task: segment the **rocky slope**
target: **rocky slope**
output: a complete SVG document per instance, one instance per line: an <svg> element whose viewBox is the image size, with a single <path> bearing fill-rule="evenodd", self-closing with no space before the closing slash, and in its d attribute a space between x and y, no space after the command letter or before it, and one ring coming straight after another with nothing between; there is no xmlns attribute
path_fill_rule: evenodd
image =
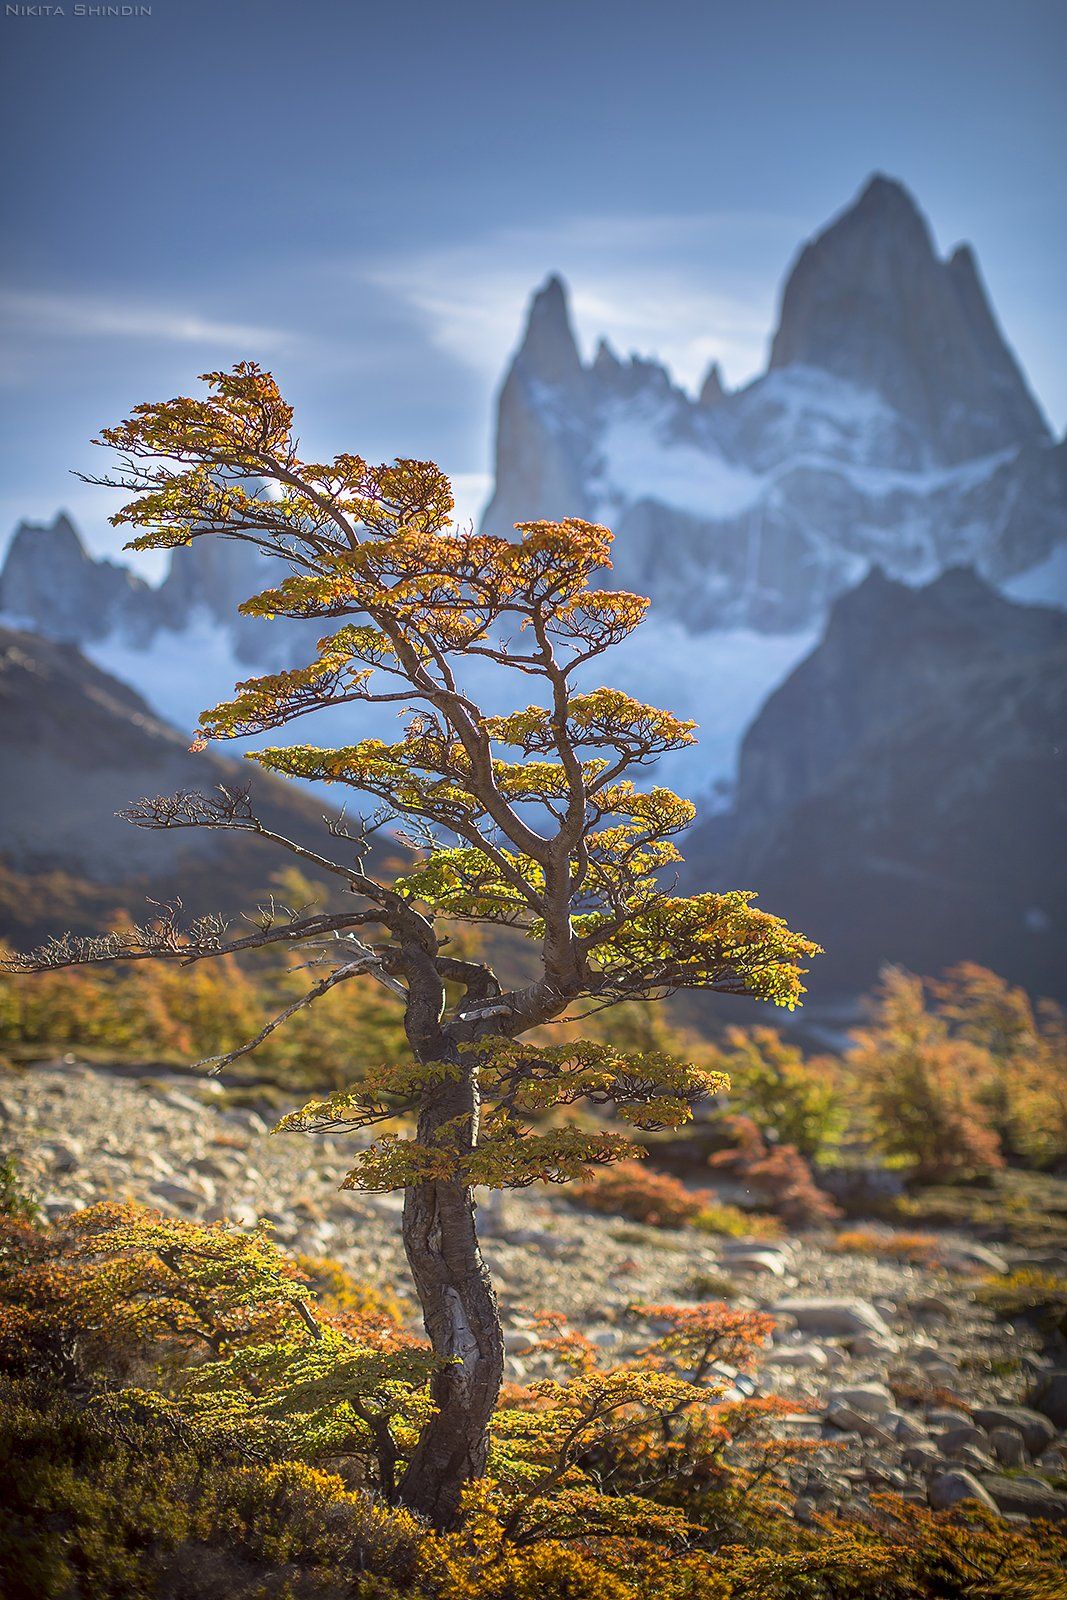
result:
<svg viewBox="0 0 1067 1600"><path fill-rule="evenodd" d="M253 774L246 764L205 753L190 754L188 737L160 720L135 691L92 666L76 648L0 627L0 741L4 750L5 776L0 789L0 867L3 878L2 933L20 938L61 930L71 915L78 931L100 926L100 916L120 908L140 915L147 895L164 900L180 894L189 913L210 909L237 912L265 897L271 877L289 858L251 840L199 830L164 832L136 829L114 815L137 797L225 785L251 788L261 815L273 828L307 842L322 843L322 802L266 774Z"/></svg>
<svg viewBox="0 0 1067 1600"><path fill-rule="evenodd" d="M732 810L693 830L684 847L693 877L703 883L758 886L763 902L827 947L812 977L819 997L867 989L886 960L931 973L961 959L981 961L1041 994L1064 995L1063 948L1067 930L1067 868L1061 847L1067 822L1067 617L1057 610L1012 604L967 570L951 570L925 589L912 589L876 571L833 607L823 640L769 699L744 738Z"/></svg>
<svg viewBox="0 0 1067 1600"><path fill-rule="evenodd" d="M861 1503L872 1491L890 1489L938 1507L975 1495L1009 1516L1065 1517L1067 1497L1055 1484L1064 1463L1064 1380L1034 1327L999 1323L973 1299L975 1279L1035 1260L1033 1252L991 1250L960 1235L939 1235L939 1263L928 1267L836 1251L828 1234L795 1235L775 1245L718 1239L691 1231L655 1230L577 1211L556 1191L531 1191L512 1198L484 1196L480 1222L505 1321L508 1377L517 1381L545 1374L532 1319L545 1308L563 1312L603 1350L606 1362L633 1351L643 1334L626 1309L634 1302L679 1304L727 1292L775 1313L777 1328L754 1380L723 1369L737 1393L779 1393L796 1402L781 1431L826 1445L793 1472L796 1517L808 1521L816 1510ZM121 1077L68 1060L7 1077L0 1085L0 1148L14 1152L52 1217L102 1198L131 1198L175 1214L251 1227L264 1218L286 1248L336 1258L362 1278L409 1292L399 1234L401 1198L338 1191L347 1164L345 1139L267 1136L267 1123L253 1110L219 1108L196 1080Z"/></svg>
<svg viewBox="0 0 1067 1600"><path fill-rule="evenodd" d="M483 523L494 530L531 517L577 514L608 523L616 532L616 580L652 595L657 605L698 633L741 623L774 632L820 621L829 602L877 561L895 575L919 582L965 560L997 582L1039 566L1067 539L1067 454L1056 444L992 313L971 250L962 246L946 263L937 256L927 223L903 186L877 175L849 209L804 248L787 278L767 372L743 389L727 394L714 366L695 399L679 389L664 366L635 357L623 362L603 340L591 364L579 357L562 282L552 278L533 300L524 337L503 385L498 406L495 491ZM1045 599L1067 604L1067 585L1053 572Z"/></svg>

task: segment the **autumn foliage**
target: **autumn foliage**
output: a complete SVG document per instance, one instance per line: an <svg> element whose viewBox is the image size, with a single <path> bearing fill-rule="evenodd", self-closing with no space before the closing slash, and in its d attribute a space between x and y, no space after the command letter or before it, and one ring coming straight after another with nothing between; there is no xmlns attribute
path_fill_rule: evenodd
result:
<svg viewBox="0 0 1067 1600"><path fill-rule="evenodd" d="M5 1502L0 1541L5 1600L65 1600L71 1595L202 1600L288 1596L292 1600L868 1600L936 1600L960 1592L995 1600L1052 1600L1061 1593L1067 1542L1058 1528L1016 1529L974 1507L943 1516L878 1495L868 1511L803 1527L790 1517L791 1480L823 1446L789 1439L779 1417L794 1407L767 1395L745 1400L731 1386L731 1373L757 1370L773 1318L720 1304L632 1306L633 1356L614 1365L559 1315L541 1317L538 1353L547 1375L510 1390L491 1420L488 1474L465 1490L463 1529L434 1533L396 1502L404 1464L416 1449L436 1357L373 1288L353 1283L335 1263L289 1262L264 1235L187 1223L131 1207L101 1206L43 1228L12 1215L0 1220L0 1456Z"/></svg>

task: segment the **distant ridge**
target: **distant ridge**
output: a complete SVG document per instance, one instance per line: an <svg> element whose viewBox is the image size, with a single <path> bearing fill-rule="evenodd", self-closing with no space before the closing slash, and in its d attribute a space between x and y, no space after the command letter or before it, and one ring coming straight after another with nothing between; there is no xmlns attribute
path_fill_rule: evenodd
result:
<svg viewBox="0 0 1067 1600"><path fill-rule="evenodd" d="M165 832L140 830L118 819L114 813L138 797L189 789L210 790L219 784L250 788L263 819L289 836L321 846L324 831L322 799L263 773L252 773L247 764L210 753L191 754L186 737L157 717L135 691L93 666L75 647L0 626L0 740L6 768L0 796L0 936L25 941L68 927L78 932L98 931L119 911L139 918L148 910L147 897L165 901L179 895L189 916L211 909L235 916L263 901L286 857L246 838L196 830Z"/></svg>
<svg viewBox="0 0 1067 1600"><path fill-rule="evenodd" d="M949 569L926 588L910 589L874 569L855 590L836 600L821 642L769 698L744 737L732 810L695 828L681 844L691 882L713 886L758 885L761 902L826 946L812 981L819 998L865 991L888 960L930 974L961 960L981 961L1037 994L1067 999L1067 854L1067 614L1006 601L969 569Z"/></svg>

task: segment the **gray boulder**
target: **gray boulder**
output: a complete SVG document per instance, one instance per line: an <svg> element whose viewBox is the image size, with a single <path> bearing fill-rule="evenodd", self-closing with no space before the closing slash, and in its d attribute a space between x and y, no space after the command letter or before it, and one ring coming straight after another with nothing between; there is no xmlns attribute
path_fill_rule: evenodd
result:
<svg viewBox="0 0 1067 1600"><path fill-rule="evenodd" d="M931 1507L936 1510L949 1510L964 1501L976 1501L987 1509L995 1512L999 1508L991 1494L975 1476L965 1470L954 1470L933 1477L929 1483L928 1496Z"/></svg>
<svg viewBox="0 0 1067 1600"><path fill-rule="evenodd" d="M1013 1513L1050 1522L1067 1521L1067 1496L1037 1477L1018 1477L992 1473L982 1474L982 1485L1002 1513Z"/></svg>
<svg viewBox="0 0 1067 1600"><path fill-rule="evenodd" d="M1039 1411L1022 1406L1005 1405L978 1407L972 1412L976 1423L988 1432L1001 1427L1015 1428L1021 1435L1030 1454L1036 1457L1055 1440L1056 1431L1051 1420Z"/></svg>
<svg viewBox="0 0 1067 1600"><path fill-rule="evenodd" d="M858 1299L807 1297L791 1297L777 1302L769 1308L772 1314L789 1315L800 1329L816 1334L846 1337L853 1334L873 1333L885 1336L890 1332L882 1317L869 1301Z"/></svg>
<svg viewBox="0 0 1067 1600"><path fill-rule="evenodd" d="M843 1405L869 1416L876 1418L891 1410L894 1405L894 1396L885 1384L874 1382L838 1387L830 1391L827 1400L828 1406Z"/></svg>
<svg viewBox="0 0 1067 1600"><path fill-rule="evenodd" d="M993 1452L1002 1466L1009 1468L1020 1468L1025 1464L1027 1455L1025 1444L1021 1433L1013 1427L996 1427L989 1433L989 1442Z"/></svg>
<svg viewBox="0 0 1067 1600"><path fill-rule="evenodd" d="M1029 1398L1032 1407L1049 1419L1058 1429L1067 1429L1067 1368L1056 1368L1048 1371L1038 1380Z"/></svg>

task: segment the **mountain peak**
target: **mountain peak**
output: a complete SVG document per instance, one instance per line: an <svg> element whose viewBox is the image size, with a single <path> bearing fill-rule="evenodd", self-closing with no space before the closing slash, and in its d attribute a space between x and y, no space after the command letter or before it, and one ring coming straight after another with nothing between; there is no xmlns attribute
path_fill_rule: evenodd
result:
<svg viewBox="0 0 1067 1600"><path fill-rule="evenodd" d="M801 365L822 369L886 400L925 443L932 460L952 464L1027 443L1048 441L1048 428L994 319L971 251L966 246L945 263L938 257L927 222L907 189L897 181L876 173L855 201L802 249L787 279L770 362L771 369Z"/></svg>
<svg viewBox="0 0 1067 1600"><path fill-rule="evenodd" d="M562 279L553 273L532 297L528 312L524 336L517 359L526 371L546 382L556 384L570 381L583 370L571 322L567 289Z"/></svg>
<svg viewBox="0 0 1067 1600"><path fill-rule="evenodd" d="M111 625L116 605L138 601L148 587L124 566L93 558L68 513L60 510L49 524L22 522L16 528L0 570L0 614L29 621L46 636L62 640L81 641L104 636Z"/></svg>
<svg viewBox="0 0 1067 1600"><path fill-rule="evenodd" d="M60 509L50 523L34 523L22 520L15 529L4 568L12 561L30 560L46 566L56 561L64 563L87 563L92 559L69 513Z"/></svg>
<svg viewBox="0 0 1067 1600"><path fill-rule="evenodd" d="M904 183L882 172L874 172L852 204L841 215L879 216L917 223L929 238L928 225L914 197Z"/></svg>
<svg viewBox="0 0 1067 1600"><path fill-rule="evenodd" d="M622 363L607 337L601 337L598 342L592 368L593 373L600 377L615 377L622 371Z"/></svg>
<svg viewBox="0 0 1067 1600"><path fill-rule="evenodd" d="M717 360L711 362L703 379L698 395L698 403L701 407L709 409L719 404L726 396L726 390L723 382L720 364Z"/></svg>

